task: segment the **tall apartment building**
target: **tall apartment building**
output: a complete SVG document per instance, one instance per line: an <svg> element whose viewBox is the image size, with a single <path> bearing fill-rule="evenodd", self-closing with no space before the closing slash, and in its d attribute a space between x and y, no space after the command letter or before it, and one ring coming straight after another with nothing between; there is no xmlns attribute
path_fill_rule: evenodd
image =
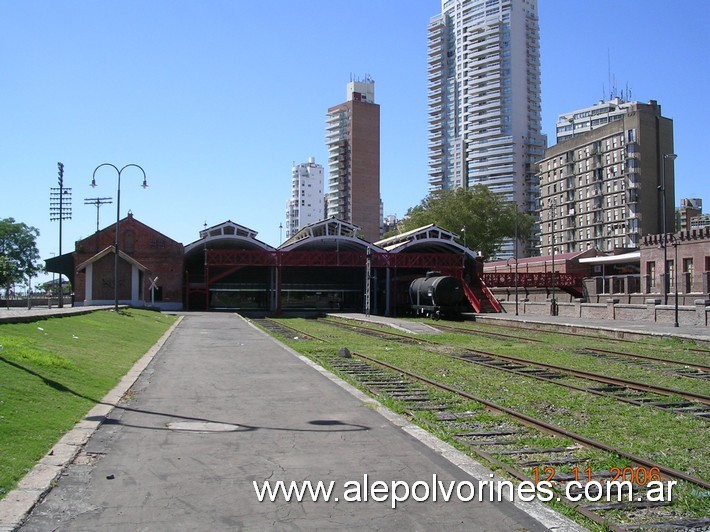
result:
<svg viewBox="0 0 710 532"><path fill-rule="evenodd" d="M547 150L539 165L541 240L541 255L552 254L553 238L557 252L572 252L594 248L606 252L627 248L638 248L642 235L663 233L663 220L667 232L674 232L674 164L673 121L661 115L661 108L654 100L648 103L626 102L615 99L558 117L558 129L572 125L571 129L563 130L562 140ZM613 104L613 114L606 114Z"/></svg>
<svg viewBox="0 0 710 532"><path fill-rule="evenodd" d="M351 81L347 86L346 102L328 109L326 124L326 141L329 153L329 175L327 193L327 214L359 226L365 239L373 242L379 240L381 223L380 178L380 109L374 98L374 81L368 77L361 81Z"/></svg>
<svg viewBox="0 0 710 532"><path fill-rule="evenodd" d="M460 188L482 184L518 205L521 211L536 215L538 202L537 163L544 154L547 139L541 133L541 110L540 57L537 0L442 0L442 12L431 19L428 29L429 159L429 190ZM499 256L512 256L513 244L511 240L503 245ZM536 238L530 238L524 247L526 256L533 252L537 245Z"/></svg>
<svg viewBox="0 0 710 532"><path fill-rule="evenodd" d="M314 157L310 157L307 163L294 164L292 168L292 182L291 197L288 201L286 213L286 240L297 233L301 228L324 218L324 196L323 192L324 178L324 170L322 165L316 163Z"/></svg>

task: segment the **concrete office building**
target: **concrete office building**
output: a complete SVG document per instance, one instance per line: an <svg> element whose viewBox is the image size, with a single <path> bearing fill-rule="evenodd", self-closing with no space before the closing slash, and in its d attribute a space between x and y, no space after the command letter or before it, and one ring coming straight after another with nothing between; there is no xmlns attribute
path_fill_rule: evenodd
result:
<svg viewBox="0 0 710 532"><path fill-rule="evenodd" d="M516 202L521 211L536 215L538 203L537 163L544 154L547 139L541 134L540 57L537 0L442 0L442 12L431 19L428 29L429 159L429 190L448 189L485 185L508 200ZM527 255L534 252L537 238L532 237L524 241L521 252ZM499 257L513 256L513 241L503 244Z"/></svg>
<svg viewBox="0 0 710 532"><path fill-rule="evenodd" d="M582 251L593 248L603 252L639 248L641 236L665 232L674 232L674 164L673 121L662 116L660 106L655 100L648 103L624 102L616 99L558 117L558 129L571 125L572 129L563 131L562 141L548 149L539 165L541 239L540 254L552 255L553 242L558 253ZM613 115L609 113L611 105L615 107ZM598 118L605 122L593 123Z"/></svg>
<svg viewBox="0 0 710 532"><path fill-rule="evenodd" d="M303 227L325 218L323 198L324 171L322 165L316 163L314 157L310 157L306 163L294 164L292 168L292 178L291 197L288 201L286 215L286 240L297 233Z"/></svg>
<svg viewBox="0 0 710 532"><path fill-rule="evenodd" d="M328 109L326 124L326 141L329 153L329 174L327 192L327 215L353 224L360 227L364 238L371 241L379 240L381 223L380 176L380 107L375 103L374 90L374 81L367 76L363 81L351 81L347 86L346 102Z"/></svg>

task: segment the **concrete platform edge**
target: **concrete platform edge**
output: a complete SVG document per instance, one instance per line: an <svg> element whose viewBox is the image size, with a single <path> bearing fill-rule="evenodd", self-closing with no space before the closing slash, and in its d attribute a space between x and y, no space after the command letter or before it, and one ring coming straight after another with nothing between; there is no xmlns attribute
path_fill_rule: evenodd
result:
<svg viewBox="0 0 710 532"><path fill-rule="evenodd" d="M490 479L494 480L503 478L472 458L394 412L310 359L302 355L271 336L267 336L285 350L345 390L381 415L391 423L410 435L444 458L452 464L473 477L480 479ZM510 502L551 530L563 532L584 532L585 528L547 506L539 501L523 502L514 500ZM237 314L251 326L263 332L249 320ZM504 492L503 497L508 500Z"/></svg>
<svg viewBox="0 0 710 532"><path fill-rule="evenodd" d="M16 531L35 507L51 489L55 481L74 460L93 433L97 430L101 423L97 422L88 423L80 421L56 443L48 453L18 482L18 487L8 493L0 502L0 532ZM99 415L105 417L112 411L116 404L131 387L162 347L184 317L180 315L176 321L161 337L134 365L111 391L109 391L99 404L95 405L84 417Z"/></svg>
<svg viewBox="0 0 710 532"><path fill-rule="evenodd" d="M558 319L562 320L553 322L532 318L512 318L508 317L504 314L494 315L484 315L478 314L474 321L493 324L497 322L502 322L508 324L520 323L553 328L553 329L568 328L585 330L590 332L605 333L609 335L620 337L627 337L636 339L653 338L660 339L671 338L675 338L707 344L710 343L709 337L678 332L658 331L648 330L644 331L632 329L614 325L614 321L610 320L610 325L594 325L565 321L563 317ZM649 327L655 324L647 324Z"/></svg>

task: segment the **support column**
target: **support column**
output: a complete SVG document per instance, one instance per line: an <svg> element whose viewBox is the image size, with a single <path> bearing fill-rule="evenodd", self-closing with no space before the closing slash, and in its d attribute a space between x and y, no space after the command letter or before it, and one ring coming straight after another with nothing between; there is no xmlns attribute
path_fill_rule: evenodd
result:
<svg viewBox="0 0 710 532"><path fill-rule="evenodd" d="M386 300L385 317L391 317L390 300L391 278L390 269L388 266L385 271L386 271Z"/></svg>
<svg viewBox="0 0 710 532"><path fill-rule="evenodd" d="M93 295L93 263L89 263L86 268L85 273L86 273L85 280L85 294L84 305L92 305Z"/></svg>

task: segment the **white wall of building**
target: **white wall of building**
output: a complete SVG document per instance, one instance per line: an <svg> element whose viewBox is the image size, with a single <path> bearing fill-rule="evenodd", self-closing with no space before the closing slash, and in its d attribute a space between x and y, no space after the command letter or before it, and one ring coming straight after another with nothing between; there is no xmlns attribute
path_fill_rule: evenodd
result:
<svg viewBox="0 0 710 532"><path fill-rule="evenodd" d="M322 165L316 163L314 157L310 157L306 163L294 164L292 168L292 177L291 198L287 201L286 220L286 239L298 232L301 228L324 218L324 170Z"/></svg>

